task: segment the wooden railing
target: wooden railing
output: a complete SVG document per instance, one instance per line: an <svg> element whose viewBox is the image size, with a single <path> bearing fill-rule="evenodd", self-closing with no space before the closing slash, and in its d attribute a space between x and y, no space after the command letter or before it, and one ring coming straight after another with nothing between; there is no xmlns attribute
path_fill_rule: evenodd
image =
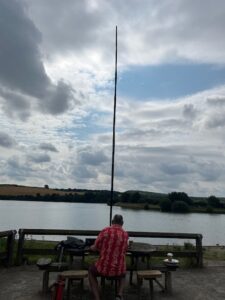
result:
<svg viewBox="0 0 225 300"><path fill-rule="evenodd" d="M11 230L7 231L1 231L0 234L0 242L2 242L4 243L4 247L3 252L1 249L0 256L0 260L8 267L12 265L13 263L13 252L16 230ZM7 241L3 241L4 238Z"/></svg>
<svg viewBox="0 0 225 300"><path fill-rule="evenodd" d="M22 265L25 255L55 255L57 254L56 250L43 248L41 249L26 248L24 244L26 235L39 235L43 236L47 235L66 236L75 236L96 237L100 231L92 230L72 230L50 229L19 229L19 236L17 256L17 263ZM195 240L195 245L194 249L190 250L177 251L173 251L174 256L179 257L192 257L196 258L197 264L200 268L203 266L203 259L202 238L202 234L190 233L175 233L153 232L140 232L128 231L129 237L148 238L157 238L176 239L191 240ZM168 251L158 250L152 255L159 257L165 257L167 252Z"/></svg>

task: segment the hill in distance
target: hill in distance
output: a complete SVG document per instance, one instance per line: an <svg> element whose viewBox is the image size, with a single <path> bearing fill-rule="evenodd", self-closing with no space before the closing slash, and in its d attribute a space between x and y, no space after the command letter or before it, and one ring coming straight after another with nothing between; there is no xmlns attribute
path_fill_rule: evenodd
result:
<svg viewBox="0 0 225 300"><path fill-rule="evenodd" d="M34 187L18 185L8 184L0 184L0 195L11 196L22 196L24 195L37 196L38 194L42 196L43 195L53 195L51 194L64 195L70 193L78 193L80 192L68 191L63 191L56 189L52 189L47 186L47 185L44 187Z"/></svg>

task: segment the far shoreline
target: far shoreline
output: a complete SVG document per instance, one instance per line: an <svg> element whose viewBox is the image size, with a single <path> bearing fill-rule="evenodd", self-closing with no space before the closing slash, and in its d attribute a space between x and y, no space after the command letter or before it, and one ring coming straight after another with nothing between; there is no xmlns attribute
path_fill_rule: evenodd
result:
<svg viewBox="0 0 225 300"><path fill-rule="evenodd" d="M177 215L178 214L185 214L187 215L191 213L197 213L215 215L221 214L225 214L225 209L215 209L211 212L208 212L202 208L193 208L188 212L165 212L161 211L160 206L156 205L149 205L149 203L147 208L146 204L140 203L125 203L117 202L112 205L114 206L122 208L120 209L125 209L150 211L155 211L163 213L173 214ZM76 204L80 203L89 204L97 204L110 205L109 203L105 202L97 202L74 201L62 199L58 200L48 199L49 200L39 198L37 197L29 199L17 199L19 198L11 199L5 199L5 197L2 199L0 195L0 201L18 201L18 202L22 201L27 202L40 202L47 203L45 202L58 203L71 203Z"/></svg>

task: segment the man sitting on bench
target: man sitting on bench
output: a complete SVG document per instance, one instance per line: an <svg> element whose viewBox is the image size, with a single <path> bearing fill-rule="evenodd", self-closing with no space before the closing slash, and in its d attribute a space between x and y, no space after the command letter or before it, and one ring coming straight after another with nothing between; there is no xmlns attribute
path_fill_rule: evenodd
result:
<svg viewBox="0 0 225 300"><path fill-rule="evenodd" d="M95 264L91 265L89 269L89 281L90 287L93 293L96 300L100 300L97 277L99 276L110 277L115 277L119 278L119 285L116 297L116 300L122 299L123 291L125 282L126 266L125 257L128 244L128 233L122 228L123 224L123 217L120 215L114 215L112 222L112 226L104 228L100 233L97 238L94 244L89 248L94 251L99 251L100 256L98 260Z"/></svg>

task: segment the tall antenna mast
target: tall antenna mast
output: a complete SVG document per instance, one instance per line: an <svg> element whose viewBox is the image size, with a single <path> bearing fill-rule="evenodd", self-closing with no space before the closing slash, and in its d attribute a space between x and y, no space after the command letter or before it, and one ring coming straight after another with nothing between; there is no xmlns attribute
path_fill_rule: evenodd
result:
<svg viewBox="0 0 225 300"><path fill-rule="evenodd" d="M115 133L116 115L116 109L117 91L117 25L116 27L116 32L115 51L115 78L114 85L115 83L114 90L114 105L113 124L113 129L112 148L112 159L111 178L111 189L110 206L110 220L109 222L111 226L112 218L112 209L114 197L114 166L115 148Z"/></svg>

